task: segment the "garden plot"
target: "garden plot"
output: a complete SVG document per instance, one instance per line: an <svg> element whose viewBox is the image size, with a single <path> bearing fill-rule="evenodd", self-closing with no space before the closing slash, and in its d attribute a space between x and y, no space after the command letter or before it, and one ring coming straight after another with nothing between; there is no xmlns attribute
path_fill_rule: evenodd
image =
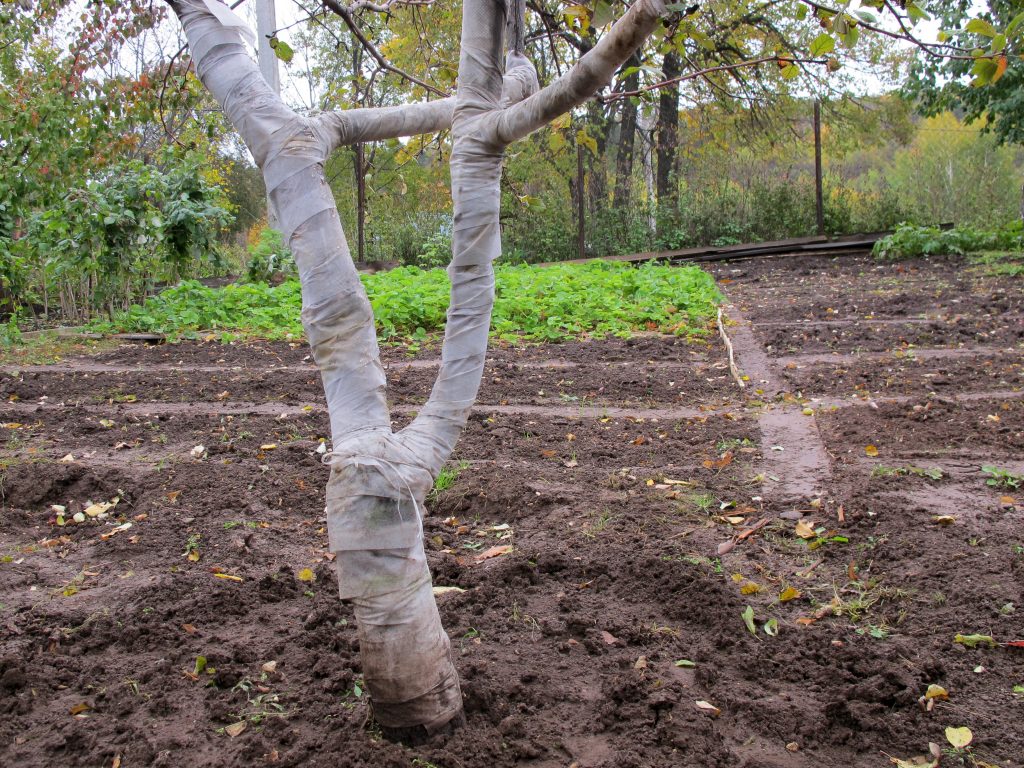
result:
<svg viewBox="0 0 1024 768"><path fill-rule="evenodd" d="M465 692L468 726L446 741L412 750L382 742L369 722L351 613L338 599L323 518L325 469L320 460L328 425L316 373L301 345L192 343L118 349L49 366L8 367L0 380L0 472L4 503L0 542L0 763L16 765L229 766L700 766L796 768L884 766L928 752L931 741L947 749L946 726L971 728L971 753L943 759L1021 768L1024 649L1007 644L1024 638L1024 479L1024 406L1019 329L1006 319L1022 309L1017 285L943 264L799 258L718 267L745 389L730 377L723 345L660 336L493 349L470 424L429 502L425 537L439 599ZM396 427L407 421L427 395L436 351L385 350Z"/></svg>

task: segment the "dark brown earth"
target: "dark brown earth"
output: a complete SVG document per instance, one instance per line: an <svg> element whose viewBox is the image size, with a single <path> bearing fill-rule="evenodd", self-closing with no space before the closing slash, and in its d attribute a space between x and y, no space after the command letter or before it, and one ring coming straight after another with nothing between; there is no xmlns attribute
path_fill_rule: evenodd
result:
<svg viewBox="0 0 1024 768"><path fill-rule="evenodd" d="M350 610L338 601L323 521L325 470L316 451L329 426L306 349L288 344L131 346L46 367L8 367L0 377L0 766L505 766L795 768L885 766L945 744L946 726L971 727L972 755L942 763L1023 767L1024 651L1005 645L970 649L953 642L956 634L990 634L998 643L1024 639L1024 489L988 487L981 465L1024 473L1024 395L1021 287L942 261L879 265L865 258L797 258L717 266L746 389L731 380L723 345L658 337L494 349L481 397L450 466L458 477L432 499L425 527L435 584L465 589L438 598L466 695L468 726L448 739L413 750L383 742L369 722ZM427 395L435 349L414 354L385 349L397 427ZM58 527L53 504L72 514L118 498L104 516ZM931 683L949 692L928 711L918 703ZM475 555L496 544L512 544L511 553L478 562ZM746 606L754 610L756 637L743 625Z"/></svg>

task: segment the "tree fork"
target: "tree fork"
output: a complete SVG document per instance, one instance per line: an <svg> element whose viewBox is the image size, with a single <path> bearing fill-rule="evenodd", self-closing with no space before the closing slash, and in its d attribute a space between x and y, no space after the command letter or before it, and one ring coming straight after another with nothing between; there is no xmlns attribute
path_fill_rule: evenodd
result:
<svg viewBox="0 0 1024 768"><path fill-rule="evenodd" d="M332 432L327 500L328 533L338 575L340 596L351 602L358 627L364 678L375 718L388 738L415 744L457 727L463 720L461 691L433 594L423 546L422 517L425 498L464 427L481 382L494 297L493 261L500 255L500 175L505 148L589 98L646 39L666 9L662 0L639 0L571 70L539 93L535 69L513 44L503 72L501 57L507 8L501 0L465 0L457 97L401 107L354 109L307 119L294 114L268 87L242 44L245 24L215 0L167 0L182 21L199 78L212 93L253 154L279 212L282 232L295 258L302 287L302 321L324 384ZM371 307L354 266L323 166L330 152L342 145L441 130L450 126L453 134L451 170L454 211L451 298L439 371L429 399L411 424L398 433L392 432Z"/></svg>

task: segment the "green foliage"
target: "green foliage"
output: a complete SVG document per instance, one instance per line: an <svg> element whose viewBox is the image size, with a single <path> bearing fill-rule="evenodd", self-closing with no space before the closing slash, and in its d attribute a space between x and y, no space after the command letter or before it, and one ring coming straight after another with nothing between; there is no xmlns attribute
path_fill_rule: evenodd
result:
<svg viewBox="0 0 1024 768"><path fill-rule="evenodd" d="M45 291L59 299L65 319L87 318L93 310L123 308L142 297L159 281L175 281L184 276L194 275L203 264L216 265L219 253L215 239L230 217L216 202L218 192L203 180L198 158L186 158L164 169L134 161L113 165L82 187L70 190L49 207L29 217L26 236L15 242L15 249ZM27 281L27 274L11 282Z"/></svg>
<svg viewBox="0 0 1024 768"><path fill-rule="evenodd" d="M981 230L970 227L959 227L943 231L936 227L921 227L908 224L900 225L893 234L877 241L872 252L876 257L886 259L900 259L936 255L960 255L997 250L1021 251L1024 247L1024 228L1019 220L999 230Z"/></svg>
<svg viewBox="0 0 1024 768"><path fill-rule="evenodd" d="M265 226L260 231L256 242L248 247L249 262L248 267L248 277L250 281L259 282L269 282L277 276L292 277L297 275L296 266L291 252L283 242L282 232Z"/></svg>
<svg viewBox="0 0 1024 768"><path fill-rule="evenodd" d="M673 267L648 264L635 268L625 264L596 263L579 266L563 265L546 268L503 264L496 269L496 299L492 325L494 336L511 340L558 341L585 335L627 335L640 329L687 335L705 334L719 297L711 276L696 267ZM97 330L146 331L180 335L203 330L223 330L270 338L298 338L303 334L299 318L301 298L298 281L290 280L277 287L254 283L213 289L189 280L117 315L111 321L95 324ZM375 314L379 336L386 340L422 339L443 329L448 303L449 284L445 270L405 267L362 277Z"/></svg>
<svg viewBox="0 0 1024 768"><path fill-rule="evenodd" d="M1024 474L1017 474L1005 469L989 465L981 468L982 472L990 477L985 481L988 486L1013 490L1017 490L1024 486Z"/></svg>

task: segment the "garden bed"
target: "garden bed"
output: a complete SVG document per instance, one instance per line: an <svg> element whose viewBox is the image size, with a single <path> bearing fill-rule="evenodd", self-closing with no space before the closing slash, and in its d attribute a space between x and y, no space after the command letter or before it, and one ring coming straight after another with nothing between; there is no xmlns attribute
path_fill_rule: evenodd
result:
<svg viewBox="0 0 1024 768"><path fill-rule="evenodd" d="M0 763L23 766L481 766L868 768L927 753L929 741L946 746L946 726L969 726L977 761L1022 768L1024 648L954 643L956 635L987 635L999 643L1024 639L1024 489L1011 487L1024 468L1024 406L1020 334L996 312L1021 312L1020 285L941 260L880 264L868 259L799 257L717 265L746 390L730 378L721 342L658 336L545 345L498 345L490 355L480 401L449 465L449 482L431 497L425 531L435 584L464 589L438 597L465 693L468 725L448 740L412 750L383 742L368 722L351 611L338 601L323 519L325 470L317 451L329 428L318 379L303 346L285 343L126 346L49 366L7 366L0 378L0 486L3 498L0 559ZM384 349L397 427L427 396L437 349ZM117 504L85 522L57 526L57 504L65 518L116 498ZM842 321L840 334L800 336L804 320ZM511 553L483 560L477 555L497 544L512 544ZM931 684L944 688L949 698L919 703ZM947 338L942 323L971 330Z"/></svg>

